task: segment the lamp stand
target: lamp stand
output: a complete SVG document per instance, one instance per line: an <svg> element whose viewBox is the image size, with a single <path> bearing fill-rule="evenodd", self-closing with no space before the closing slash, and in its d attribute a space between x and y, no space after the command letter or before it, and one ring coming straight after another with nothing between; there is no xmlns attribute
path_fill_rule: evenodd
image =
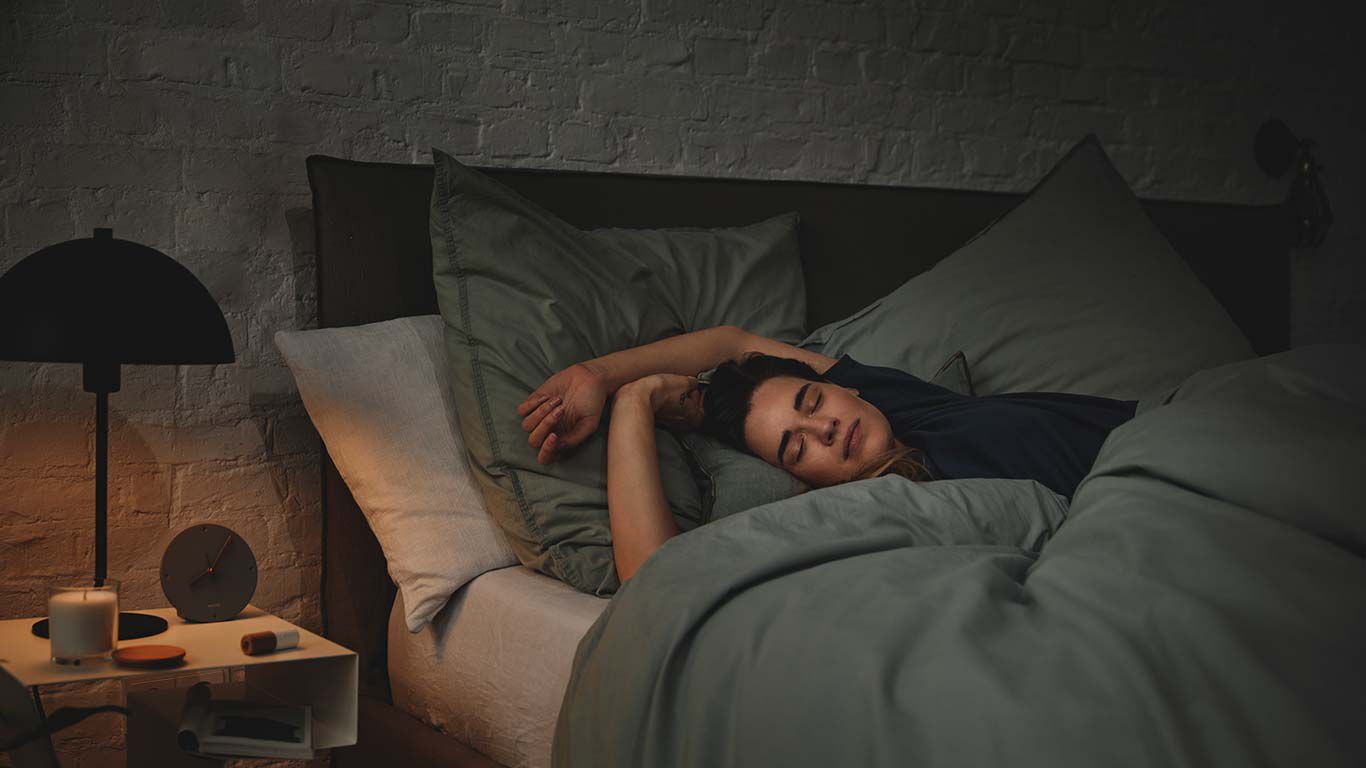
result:
<svg viewBox="0 0 1366 768"><path fill-rule="evenodd" d="M120 389L120 368L118 363L84 363L83 368L83 384L85 391L96 394L95 467L95 586L102 586L107 577L107 551L108 395ZM130 612L120 612L118 624L118 640L138 639L161 633L168 628L168 622L159 616ZM48 619L43 619L33 625L32 632L39 637L48 637Z"/></svg>

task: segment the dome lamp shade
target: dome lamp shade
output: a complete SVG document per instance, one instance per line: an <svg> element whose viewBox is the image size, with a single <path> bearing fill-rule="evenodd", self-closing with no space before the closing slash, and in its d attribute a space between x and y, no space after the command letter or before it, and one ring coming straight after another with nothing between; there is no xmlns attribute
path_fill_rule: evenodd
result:
<svg viewBox="0 0 1366 768"><path fill-rule="evenodd" d="M75 239L49 246L23 259L0 278L0 360L110 364L210 364L234 362L234 352L227 322L212 295L187 268L154 248L113 237L111 229L96 229L93 238Z"/></svg>

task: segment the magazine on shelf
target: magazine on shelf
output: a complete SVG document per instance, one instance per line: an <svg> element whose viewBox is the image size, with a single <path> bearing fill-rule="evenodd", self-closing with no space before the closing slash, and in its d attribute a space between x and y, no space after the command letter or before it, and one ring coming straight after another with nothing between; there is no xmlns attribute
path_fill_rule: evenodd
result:
<svg viewBox="0 0 1366 768"><path fill-rule="evenodd" d="M187 695L178 736L179 744L184 751L209 756L238 756L307 759L314 757L310 706L278 704L239 700L213 700L208 685L201 683L192 687Z"/></svg>

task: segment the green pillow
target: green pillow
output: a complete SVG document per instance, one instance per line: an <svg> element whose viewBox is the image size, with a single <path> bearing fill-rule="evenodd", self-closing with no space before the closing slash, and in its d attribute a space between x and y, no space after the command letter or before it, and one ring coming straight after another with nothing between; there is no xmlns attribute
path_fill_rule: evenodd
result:
<svg viewBox="0 0 1366 768"><path fill-rule="evenodd" d="M698 479L703 521L710 522L755 507L795 496L808 490L807 486L792 475L747 452L733 448L724 442L701 432L694 431L678 433Z"/></svg>
<svg viewBox="0 0 1366 768"><path fill-rule="evenodd" d="M961 350L954 353L940 368L931 379L930 383L943 387L960 395L975 396L975 390L965 354Z"/></svg>
<svg viewBox="0 0 1366 768"><path fill-rule="evenodd" d="M861 363L897 368L927 379L945 357L960 349L973 361L973 381L979 394L1054 390L1132 400L1177 384L1200 369L1253 357L1251 346L1232 320L1154 225L1093 134L1076 145L1018 205L937 265L850 317L818 329L801 345L835 358L847 353Z"/></svg>
<svg viewBox="0 0 1366 768"><path fill-rule="evenodd" d="M435 290L443 319L452 390L464 441L489 511L522 563L594 595L608 595L619 586L613 561L606 493L607 412L599 431L568 456L547 467L538 464L515 408L550 375L577 362L704 327L747 323L770 335L802 336L806 301L795 236L796 215L789 214L747 227L712 230L579 230L496 182L434 148L434 181L430 215ZM704 520L701 499L679 442L662 428L656 434L664 490L680 529L689 530ZM722 295L705 290L712 279L735 280ZM772 304L773 295L785 296L782 304Z"/></svg>
<svg viewBox="0 0 1366 768"><path fill-rule="evenodd" d="M689 332L728 324L794 345L805 337L805 288L796 237L797 213L787 213L747 227L724 229L671 228L663 229L595 229L592 234L644 259L668 290L658 297L672 316Z"/></svg>
<svg viewBox="0 0 1366 768"><path fill-rule="evenodd" d="M684 432L679 435L698 484L702 506L702 522L709 522L758 506L792 497L808 490L806 485L790 474L745 451L738 450L717 439L699 432ZM951 356L940 368L930 382L963 395L972 396L974 392L969 369L964 354L960 351Z"/></svg>

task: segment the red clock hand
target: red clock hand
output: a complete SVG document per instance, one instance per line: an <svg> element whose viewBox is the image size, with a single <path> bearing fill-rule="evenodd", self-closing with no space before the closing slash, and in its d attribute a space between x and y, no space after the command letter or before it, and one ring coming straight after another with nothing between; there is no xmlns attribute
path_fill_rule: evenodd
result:
<svg viewBox="0 0 1366 768"><path fill-rule="evenodd" d="M228 535L209 568L209 572L213 572L218 564L229 545L233 539L233 535Z"/></svg>
<svg viewBox="0 0 1366 768"><path fill-rule="evenodd" d="M191 586L203 578L214 574L218 564L233 538L230 534L225 540L218 553L205 571L193 578L189 583Z"/></svg>

